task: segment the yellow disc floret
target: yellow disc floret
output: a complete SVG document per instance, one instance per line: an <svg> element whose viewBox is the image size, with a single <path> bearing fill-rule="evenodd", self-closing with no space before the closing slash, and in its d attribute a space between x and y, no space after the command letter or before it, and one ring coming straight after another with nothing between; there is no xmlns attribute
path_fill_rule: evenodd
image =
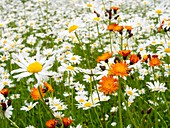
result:
<svg viewBox="0 0 170 128"><path fill-rule="evenodd" d="M38 62L33 62L35 63L31 63L27 68L27 71L31 73L37 73L41 71L42 69L42 65Z"/></svg>

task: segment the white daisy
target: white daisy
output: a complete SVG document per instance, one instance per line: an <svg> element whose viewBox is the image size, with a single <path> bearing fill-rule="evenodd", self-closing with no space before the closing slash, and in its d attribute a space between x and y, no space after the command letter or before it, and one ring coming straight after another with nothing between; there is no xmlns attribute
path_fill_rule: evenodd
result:
<svg viewBox="0 0 170 128"><path fill-rule="evenodd" d="M13 107L11 106L9 106L5 111L4 115L6 116L4 117L11 118L12 114Z"/></svg>
<svg viewBox="0 0 170 128"><path fill-rule="evenodd" d="M36 80L37 78L38 83L40 83L42 79L48 77L46 76L50 76L54 75L54 73L49 71L48 71L53 65L54 60L55 60L54 56L50 57L47 61L46 58L47 57L43 57L40 55L40 51L41 50L37 49L37 52L35 56L34 57L30 57L26 56L25 55L21 53L17 54L12 54L13 58L15 58L19 60L19 62L17 61L14 62L21 68L11 71L11 75L12 74L18 73L12 77L17 78L18 82L21 78L27 77L33 75L35 75Z"/></svg>
<svg viewBox="0 0 170 128"><path fill-rule="evenodd" d="M71 64L61 63L61 66L58 68L59 72L64 73L65 71L70 72L73 76L77 74L76 73L80 70L78 69L80 68L72 66Z"/></svg>
<svg viewBox="0 0 170 128"><path fill-rule="evenodd" d="M132 89L131 87L127 86L126 87L125 91L126 93L129 97L129 99L135 99L136 96L139 96L138 91L136 88Z"/></svg>
<svg viewBox="0 0 170 128"><path fill-rule="evenodd" d="M159 81L154 81L154 85L152 82L147 82L147 85L146 86L153 91L164 92L167 90L167 87L165 87L165 83L159 83Z"/></svg>
<svg viewBox="0 0 170 128"><path fill-rule="evenodd" d="M30 111L31 109L35 107L38 103L39 102L32 103L34 102L27 103L27 101L23 101L25 102L25 106L22 106L20 110Z"/></svg>
<svg viewBox="0 0 170 128"><path fill-rule="evenodd" d="M49 107L54 111L63 110L67 109L67 106L63 104L65 103L63 102L59 99L56 99L56 97L52 98L49 98Z"/></svg>
<svg viewBox="0 0 170 128"><path fill-rule="evenodd" d="M27 126L27 127L24 128L36 128L34 126L30 125Z"/></svg>

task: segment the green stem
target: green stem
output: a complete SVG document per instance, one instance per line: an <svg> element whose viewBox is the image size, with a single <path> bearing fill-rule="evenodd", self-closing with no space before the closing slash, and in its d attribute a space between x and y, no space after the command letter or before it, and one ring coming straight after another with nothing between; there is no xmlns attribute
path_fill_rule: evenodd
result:
<svg viewBox="0 0 170 128"><path fill-rule="evenodd" d="M169 108L167 100L164 93L161 93L165 102L167 108L169 111Z"/></svg>
<svg viewBox="0 0 170 128"><path fill-rule="evenodd" d="M43 128L43 124L42 120L41 116L42 118L40 111L41 113L40 108L40 104L38 110L39 108L38 112L39 110L39 115L41 126Z"/></svg>
<svg viewBox="0 0 170 128"><path fill-rule="evenodd" d="M14 122L9 118L5 117L17 128L20 128L14 123L16 122Z"/></svg>
<svg viewBox="0 0 170 128"><path fill-rule="evenodd" d="M167 128L168 128L168 125L167 125L165 120L163 118L157 110L157 114L159 117L164 123L166 127ZM148 102L144 100L140 95L139 98L143 100L145 103L151 107L152 107L153 111L154 110L156 109L154 108L149 104L148 103Z"/></svg>
<svg viewBox="0 0 170 128"><path fill-rule="evenodd" d="M127 101L125 99L124 95L123 95L121 90L121 94L123 98L123 103L124 101L128 114L128 115L131 121L135 128L139 128L138 127L133 119L133 118L130 111L128 107Z"/></svg>
<svg viewBox="0 0 170 128"><path fill-rule="evenodd" d="M120 128L123 128L122 116L121 105L121 83L119 78L119 83L118 96L118 105L119 109L118 107L119 111L119 118Z"/></svg>
<svg viewBox="0 0 170 128"><path fill-rule="evenodd" d="M97 26L98 37L101 48L103 49L103 45L102 45L100 36L99 27L98 22L96 26Z"/></svg>
<svg viewBox="0 0 170 128"><path fill-rule="evenodd" d="M155 110L154 109L155 121L155 128L158 128L158 119L157 110L157 106L154 106ZM154 103L156 103L156 95L154 91Z"/></svg>
<svg viewBox="0 0 170 128"><path fill-rule="evenodd" d="M38 90L41 97L41 101L44 107L49 111L53 118L55 118L55 116L54 116L52 111L46 104L41 93L40 88L38 85Z"/></svg>
<svg viewBox="0 0 170 128"><path fill-rule="evenodd" d="M110 42L110 48L111 52L113 52L112 45L113 45L112 42L112 37L111 32L109 32Z"/></svg>
<svg viewBox="0 0 170 128"><path fill-rule="evenodd" d="M100 124L100 128L103 128L103 124L102 123L96 110L96 108L94 108L94 110L97 116L97 118Z"/></svg>
<svg viewBox="0 0 170 128"><path fill-rule="evenodd" d="M80 46L83 52L84 56L86 59L87 64L90 69L90 65L86 55L84 50L82 46L82 43L77 33L75 31L75 35L78 40Z"/></svg>
<svg viewBox="0 0 170 128"><path fill-rule="evenodd" d="M93 122L91 115L90 110L88 110L91 123L92 123L93 128L95 128Z"/></svg>
<svg viewBox="0 0 170 128"><path fill-rule="evenodd" d="M120 50L123 50L123 36L121 34L120 39L121 43Z"/></svg>

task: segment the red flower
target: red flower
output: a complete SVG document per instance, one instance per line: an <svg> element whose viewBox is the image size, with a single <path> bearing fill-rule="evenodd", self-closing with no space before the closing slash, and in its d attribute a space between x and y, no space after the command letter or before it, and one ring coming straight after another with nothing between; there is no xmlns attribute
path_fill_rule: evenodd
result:
<svg viewBox="0 0 170 128"><path fill-rule="evenodd" d="M67 117L63 117L65 118L62 118L62 122L63 122L65 128L66 128L71 125L71 124L73 121L73 120Z"/></svg>
<svg viewBox="0 0 170 128"><path fill-rule="evenodd" d="M47 121L46 124L47 128L55 128L57 123L58 122L54 119L51 119Z"/></svg>
<svg viewBox="0 0 170 128"><path fill-rule="evenodd" d="M7 97L8 93L8 89L6 88L5 90L5 88L1 90L0 93L4 95L4 97Z"/></svg>
<svg viewBox="0 0 170 128"><path fill-rule="evenodd" d="M133 54L130 56L130 64L133 64L138 62L139 61L139 57L137 55Z"/></svg>
<svg viewBox="0 0 170 128"><path fill-rule="evenodd" d="M159 60L158 55L153 55L151 59L149 61L149 65L152 66L159 66L161 63L160 58Z"/></svg>
<svg viewBox="0 0 170 128"><path fill-rule="evenodd" d="M123 32L121 31L125 28L123 26L119 26L119 25L115 23L113 24L108 25L107 30L112 31L119 32Z"/></svg>
<svg viewBox="0 0 170 128"><path fill-rule="evenodd" d="M122 50L117 53L121 55L122 55L125 60L126 58L131 52L131 50Z"/></svg>

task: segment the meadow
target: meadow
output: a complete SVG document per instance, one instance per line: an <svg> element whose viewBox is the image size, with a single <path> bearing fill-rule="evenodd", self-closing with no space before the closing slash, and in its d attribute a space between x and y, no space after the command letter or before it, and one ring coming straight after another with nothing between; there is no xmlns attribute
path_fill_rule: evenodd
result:
<svg viewBox="0 0 170 128"><path fill-rule="evenodd" d="M0 100L0 128L170 128L170 123L170 56L170 0L75 0L1 0L0 3Z"/></svg>

